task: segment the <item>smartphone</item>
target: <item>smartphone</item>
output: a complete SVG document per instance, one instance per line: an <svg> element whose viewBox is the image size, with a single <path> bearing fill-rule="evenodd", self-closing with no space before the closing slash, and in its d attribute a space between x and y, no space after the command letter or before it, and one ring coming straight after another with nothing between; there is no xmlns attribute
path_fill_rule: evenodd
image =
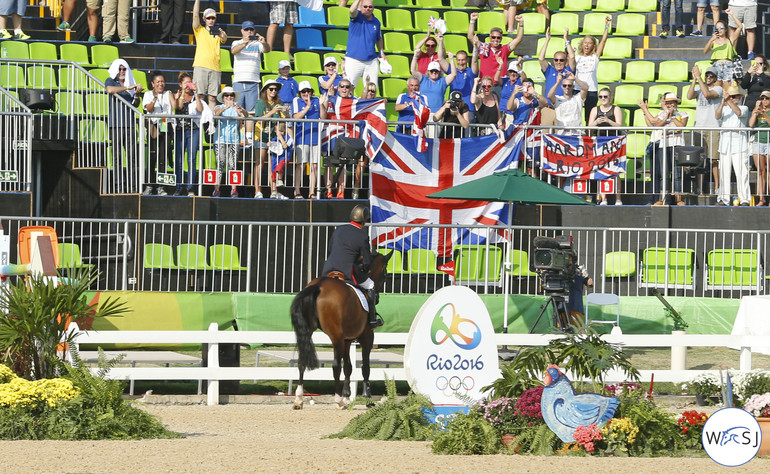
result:
<svg viewBox="0 0 770 474"><path fill-rule="evenodd" d="M187 84L187 87L190 89L197 89L197 84L193 82L191 82Z"/></svg>
<svg viewBox="0 0 770 474"><path fill-rule="evenodd" d="M249 35L249 40L254 41L258 40L258 39L257 35L251 35L250 37Z"/></svg>
<svg viewBox="0 0 770 474"><path fill-rule="evenodd" d="M750 66L752 67L756 66L756 62L755 60L751 60Z"/></svg>
<svg viewBox="0 0 770 474"><path fill-rule="evenodd" d="M209 30L209 33L213 36L218 36L219 34L219 29L216 25L212 25Z"/></svg>

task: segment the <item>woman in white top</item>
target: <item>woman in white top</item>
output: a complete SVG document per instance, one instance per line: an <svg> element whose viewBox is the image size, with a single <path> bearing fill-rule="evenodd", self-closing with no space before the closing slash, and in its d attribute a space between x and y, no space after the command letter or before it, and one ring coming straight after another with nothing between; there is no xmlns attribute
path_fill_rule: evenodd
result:
<svg viewBox="0 0 770 474"><path fill-rule="evenodd" d="M173 133L170 129L174 122L173 118L164 117L160 118L149 118L149 129L150 161L146 171L144 195L149 195L154 192L152 183L158 183L157 173L167 173L167 167L172 156L173 142ZM164 115L172 115L174 111L174 100L170 91L165 89L166 84L164 75L159 71L152 71L150 75L152 88L144 93L142 105L147 114ZM157 185L157 194L164 196L168 194L163 186Z"/></svg>
<svg viewBox="0 0 770 474"><path fill-rule="evenodd" d="M598 102L598 87L597 72L599 60L607 40L612 20L611 16L607 16L604 32L601 39L597 44L596 38L590 35L586 35L581 42L575 56L570 61L570 68L575 72L575 76L588 85L588 93L584 109L586 122L588 122L590 113Z"/></svg>

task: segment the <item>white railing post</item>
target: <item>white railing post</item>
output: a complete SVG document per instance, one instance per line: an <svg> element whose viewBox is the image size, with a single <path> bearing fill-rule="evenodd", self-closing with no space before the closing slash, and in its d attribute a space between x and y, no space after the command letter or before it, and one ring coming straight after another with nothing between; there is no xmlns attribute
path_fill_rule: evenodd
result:
<svg viewBox="0 0 770 474"><path fill-rule="evenodd" d="M207 359L207 367L210 372L218 372L219 366L219 342L212 342L208 344ZM219 382L218 378L210 377L207 382L207 405L211 406L219 404ZM214 322L209 325L208 331L218 332L218 324Z"/></svg>
<svg viewBox="0 0 770 474"><path fill-rule="evenodd" d="M747 371L751 370L751 360L752 358L751 347L746 347L742 346L740 349L740 362L739 367L741 371Z"/></svg>

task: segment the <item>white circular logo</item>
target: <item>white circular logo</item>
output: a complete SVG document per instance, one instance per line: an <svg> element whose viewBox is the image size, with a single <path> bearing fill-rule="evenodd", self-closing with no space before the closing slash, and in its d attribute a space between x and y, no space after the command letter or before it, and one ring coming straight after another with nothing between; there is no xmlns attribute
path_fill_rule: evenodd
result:
<svg viewBox="0 0 770 474"><path fill-rule="evenodd" d="M743 409L735 408L723 408L711 415L704 425L702 436L702 444L710 458L722 466L733 467L742 465L754 458L758 452L762 437L760 426L755 417Z"/></svg>

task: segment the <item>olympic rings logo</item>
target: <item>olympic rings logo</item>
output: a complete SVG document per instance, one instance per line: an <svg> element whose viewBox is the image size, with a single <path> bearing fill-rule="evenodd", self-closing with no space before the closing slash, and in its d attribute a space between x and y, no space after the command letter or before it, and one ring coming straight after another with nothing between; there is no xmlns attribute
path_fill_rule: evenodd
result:
<svg viewBox="0 0 770 474"><path fill-rule="evenodd" d="M477 347L481 341L481 332L477 324L472 320L460 317L452 303L447 303L439 309L432 322L431 329L431 340L435 345L439 345L450 339L461 349L471 350ZM451 307L452 315L451 324L447 326L442 317L442 313L446 307ZM460 332L460 324L468 325L472 325L474 329L472 335L468 336Z"/></svg>
<svg viewBox="0 0 770 474"><path fill-rule="evenodd" d="M444 376L441 376L436 379L436 388L442 392L447 398L455 394L466 395L475 387L475 380L470 376L466 376L462 379L458 376L453 376L448 379Z"/></svg>

